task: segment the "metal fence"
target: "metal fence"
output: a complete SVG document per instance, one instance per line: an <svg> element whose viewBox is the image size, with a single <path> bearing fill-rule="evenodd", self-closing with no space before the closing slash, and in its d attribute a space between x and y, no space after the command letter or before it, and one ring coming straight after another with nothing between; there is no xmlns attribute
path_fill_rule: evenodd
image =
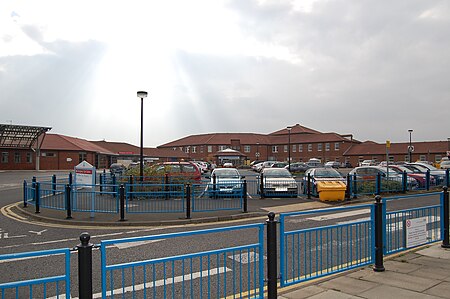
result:
<svg viewBox="0 0 450 299"><path fill-rule="evenodd" d="M373 263L374 226L373 205L359 205L353 207L333 208L280 214L280 260L281 286L285 286L358 267ZM316 217L326 213L344 213L350 211L362 211L366 214L366 209L369 214L368 220L349 221L343 224L327 225L303 229L295 229L295 223L302 223L303 217Z"/></svg>
<svg viewBox="0 0 450 299"><path fill-rule="evenodd" d="M5 268L14 263L14 268L9 268L8 275L10 281L4 281L0 283L0 298L46 298L53 297L58 298L62 295L65 295L65 298L70 298L70 249L55 249L53 250L48 250L0 255L0 260ZM44 257L46 262L51 262L52 267L46 267L45 272L39 272L37 275L35 271L29 271L23 261L30 258L36 258L38 257Z"/></svg>
<svg viewBox="0 0 450 299"><path fill-rule="evenodd" d="M264 224L258 224L247 225L150 236L124 239L102 241L100 245L101 255L102 281L102 298L119 296L146 298L220 298L233 295L240 298L264 298L264 259L260 257L264 256ZM167 257L150 257L145 259L123 263L109 260L108 246L125 243L148 242L178 238L206 237L210 239L219 234L233 233L239 230L245 230L257 236L256 242L238 246L212 249L199 252L183 254ZM247 263L242 262L245 258Z"/></svg>
<svg viewBox="0 0 450 299"><path fill-rule="evenodd" d="M79 250L79 292L86 298L92 298L92 248L100 247L101 255L102 297L163 298L218 298L231 296L241 298L263 298L266 285L268 298L276 298L277 280L282 287L319 277L374 263L374 271L384 271L383 254L389 254L443 239L443 246L449 248L449 192L444 186L444 192L419 195L385 198L377 196L375 204L371 204L279 214L280 236L278 240L275 213L270 213L266 225L262 223L113 240L102 241L99 245L92 245L85 233L80 238L81 244L72 250ZM0 283L1 298L50 297L65 293L67 299L70 295L70 249L57 249L46 251L0 255L0 261L14 261L14 267L9 281ZM21 259L37 256L45 257L45 264L53 264L37 277L31 277ZM140 250L135 254L126 256L126 260L118 260L112 245L127 244L146 244L148 250ZM407 221L423 221L417 238L407 238ZM201 251L195 250L169 242L176 239L190 244L197 242ZM151 242L166 241L164 252L149 249ZM402 199L407 200L411 207L399 209L389 206ZM245 238L233 238L224 249L222 241L226 235L238 236L240 231ZM427 196L439 195L439 204L428 204ZM62 254L65 258L58 264L53 260ZM425 204L417 205L418 199L426 200ZM334 221L344 215L346 221ZM318 225L314 219L320 219L324 225ZM265 227L268 236L264 240ZM56 275L51 273L55 271L61 271ZM277 248L281 251L277 257ZM37 192L40 184L36 183ZM264 244L268 247L265 253Z"/></svg>

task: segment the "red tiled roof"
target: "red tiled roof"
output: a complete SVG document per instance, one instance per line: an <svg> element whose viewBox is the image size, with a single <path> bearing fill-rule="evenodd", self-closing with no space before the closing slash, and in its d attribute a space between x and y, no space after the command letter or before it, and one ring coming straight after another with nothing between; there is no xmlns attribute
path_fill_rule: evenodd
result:
<svg viewBox="0 0 450 299"><path fill-rule="evenodd" d="M290 139L290 143L319 143L336 142L340 142L345 141L350 142L350 140L336 133L329 133L307 134L295 134L291 133ZM289 135L279 135L277 136L270 136L270 140L271 144L288 144ZM358 141L352 140L356 143Z"/></svg>
<svg viewBox="0 0 450 299"><path fill-rule="evenodd" d="M188 159L189 155L186 153L178 149L175 150L166 148L144 148L144 155L148 157L169 158L181 158Z"/></svg>
<svg viewBox="0 0 450 299"><path fill-rule="evenodd" d="M381 155L386 154L386 144L379 144L372 141L354 145L347 150L344 154L345 156L366 155ZM430 154L446 152L448 148L448 141L432 141L430 142L412 142L414 149L415 154ZM409 142L403 143L391 143L389 150L389 154L393 155L397 154L407 154L408 150Z"/></svg>
<svg viewBox="0 0 450 299"><path fill-rule="evenodd" d="M93 143L106 149L117 154L135 155L139 155L140 153L140 148L137 146L132 145L127 143L119 142L111 142L103 140L104 141L91 141L91 143Z"/></svg>
<svg viewBox="0 0 450 299"><path fill-rule="evenodd" d="M320 134L321 132L299 125L301 124L297 124L293 126L292 125L291 134ZM282 129L271 133L268 135L288 135L289 133L286 127Z"/></svg>
<svg viewBox="0 0 450 299"><path fill-rule="evenodd" d="M46 134L41 147L42 150L58 150L77 151L81 151L94 152L102 154L114 155L114 153L102 147L83 139L72 137L56 134Z"/></svg>
<svg viewBox="0 0 450 299"><path fill-rule="evenodd" d="M161 147L176 147L196 145L227 145L232 143L231 140L240 140L240 144L254 144L259 143L262 145L270 143L270 139L267 135L252 133L213 133L209 134L192 135L158 146Z"/></svg>

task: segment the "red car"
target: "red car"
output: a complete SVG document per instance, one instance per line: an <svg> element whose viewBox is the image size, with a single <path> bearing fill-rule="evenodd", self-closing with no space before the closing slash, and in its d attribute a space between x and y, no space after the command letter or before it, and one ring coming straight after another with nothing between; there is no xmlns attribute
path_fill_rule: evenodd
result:
<svg viewBox="0 0 450 299"><path fill-rule="evenodd" d="M413 178L417 181L419 189L420 188L425 188L426 186L426 175L423 173L418 173L402 165L389 165L389 169L394 171L399 174L401 174L406 171L407 176ZM435 185L435 178L431 176L430 177L430 185Z"/></svg>
<svg viewBox="0 0 450 299"><path fill-rule="evenodd" d="M167 174L170 178L184 180L201 182L201 171L195 163L189 162L165 162L160 164L156 165L156 173L163 175Z"/></svg>

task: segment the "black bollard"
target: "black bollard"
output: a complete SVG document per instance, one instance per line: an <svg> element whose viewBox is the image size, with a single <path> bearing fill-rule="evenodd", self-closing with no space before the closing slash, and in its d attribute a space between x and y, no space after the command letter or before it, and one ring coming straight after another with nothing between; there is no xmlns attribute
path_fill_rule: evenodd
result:
<svg viewBox="0 0 450 299"><path fill-rule="evenodd" d="M449 198L448 187L444 185L443 190L443 202L442 206L443 210L442 216L443 214L443 227L444 225L443 232L443 241L441 247L444 248L450 248L449 231Z"/></svg>
<svg viewBox="0 0 450 299"><path fill-rule="evenodd" d="M120 208L120 221L125 221L125 188L123 184L121 184L119 188Z"/></svg>
<svg viewBox="0 0 450 299"><path fill-rule="evenodd" d="M276 228L277 222L275 219L275 213L269 211L268 218L270 218L266 221L267 229L267 275L268 275L267 279L268 299L277 299L277 282L278 278L277 269L277 226Z"/></svg>
<svg viewBox="0 0 450 299"><path fill-rule="evenodd" d="M79 290L79 299L92 299L93 292L92 291L92 252L93 244L90 243L90 236L86 231L80 235L80 239L81 243L77 246L78 254L78 268Z"/></svg>
<svg viewBox="0 0 450 299"><path fill-rule="evenodd" d="M383 263L383 208L383 204L381 200L381 196L377 195L375 198L376 202L375 203L375 216L374 214L375 220L375 264L373 270L376 272L381 272L385 271Z"/></svg>
<svg viewBox="0 0 450 299"><path fill-rule="evenodd" d="M65 188L65 192L66 206L66 212L67 214L66 219L72 219L72 215L71 200L71 185L67 184Z"/></svg>

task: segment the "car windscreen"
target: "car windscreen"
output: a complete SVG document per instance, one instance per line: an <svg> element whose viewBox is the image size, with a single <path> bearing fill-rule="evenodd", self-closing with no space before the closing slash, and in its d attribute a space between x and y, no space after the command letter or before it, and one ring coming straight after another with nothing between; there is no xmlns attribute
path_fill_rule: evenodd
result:
<svg viewBox="0 0 450 299"><path fill-rule="evenodd" d="M281 169L268 169L265 171L264 172L264 176L269 177L288 177L288 178L292 177L292 176L289 171L283 168L279 168Z"/></svg>
<svg viewBox="0 0 450 299"><path fill-rule="evenodd" d="M234 169L227 169L223 168L225 169L220 169L214 170L213 175L215 175L218 177L223 177L238 178L240 177L239 173Z"/></svg>
<svg viewBox="0 0 450 299"><path fill-rule="evenodd" d="M314 173L314 176L318 178L341 178L341 175L336 171L332 169L316 169Z"/></svg>

